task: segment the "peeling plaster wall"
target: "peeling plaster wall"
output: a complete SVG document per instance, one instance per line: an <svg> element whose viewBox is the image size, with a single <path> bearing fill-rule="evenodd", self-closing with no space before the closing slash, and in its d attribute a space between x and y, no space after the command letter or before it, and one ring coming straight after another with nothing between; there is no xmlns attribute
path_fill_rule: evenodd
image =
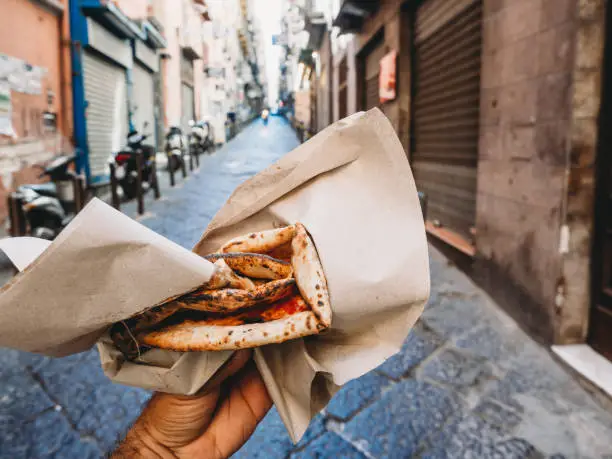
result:
<svg viewBox="0 0 612 459"><path fill-rule="evenodd" d="M474 268L475 277L509 313L535 336L546 342L552 342L555 336L557 287L562 280L562 258L559 250L568 158L569 133L572 120L572 81L574 70L577 0L515 0L511 2L484 0L483 40L477 206L477 258Z"/></svg>
<svg viewBox="0 0 612 459"><path fill-rule="evenodd" d="M595 164L597 145L599 111L600 107L604 40L605 40L605 0L578 0L576 11L576 55L573 71L573 90L571 120L571 136L568 146L567 181L565 193L563 222L567 236L566 252L563 256L562 265L562 275L558 283L558 299L555 341L564 344L584 342L587 336L590 301L590 265L592 245L594 210Z"/></svg>

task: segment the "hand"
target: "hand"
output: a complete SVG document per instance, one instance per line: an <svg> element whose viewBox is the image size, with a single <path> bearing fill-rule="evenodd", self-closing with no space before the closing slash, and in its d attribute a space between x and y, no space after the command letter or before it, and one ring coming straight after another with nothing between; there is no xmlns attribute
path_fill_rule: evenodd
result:
<svg viewBox="0 0 612 459"><path fill-rule="evenodd" d="M112 458L207 458L222 459L227 458L241 447L248 439L271 406L272 402L251 357L251 350L242 350L237 352L217 372L198 394L191 396L179 396L159 393L155 394Z"/></svg>

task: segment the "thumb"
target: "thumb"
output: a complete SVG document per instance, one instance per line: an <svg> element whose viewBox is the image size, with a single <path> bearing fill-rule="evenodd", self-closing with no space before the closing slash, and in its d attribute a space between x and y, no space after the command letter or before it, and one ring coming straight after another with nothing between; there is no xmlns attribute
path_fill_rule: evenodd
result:
<svg viewBox="0 0 612 459"><path fill-rule="evenodd" d="M197 394L189 396L155 393L141 417L145 431L158 443L172 449L186 445L196 439L209 425L214 415L219 397L221 384L227 379L243 368L250 359L252 353L248 350L242 350L236 352L213 376Z"/></svg>

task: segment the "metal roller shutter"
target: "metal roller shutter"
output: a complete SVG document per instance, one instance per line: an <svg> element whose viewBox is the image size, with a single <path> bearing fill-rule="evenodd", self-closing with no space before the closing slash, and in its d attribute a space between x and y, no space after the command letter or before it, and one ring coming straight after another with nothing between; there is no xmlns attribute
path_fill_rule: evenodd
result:
<svg viewBox="0 0 612 459"><path fill-rule="evenodd" d="M348 73L346 58L344 58L340 63L338 67L339 75L339 119L342 119L348 116L348 110L347 106L348 98L348 93L347 89L348 81L347 79Z"/></svg>
<svg viewBox="0 0 612 459"><path fill-rule="evenodd" d="M133 87L134 109L133 120L134 126L139 132L143 132L152 136L146 142L155 146L155 130L156 126L155 111L155 87L154 74L141 65L135 63L133 69ZM148 122L148 127L143 131L144 122Z"/></svg>
<svg viewBox="0 0 612 459"><path fill-rule="evenodd" d="M109 173L108 164L109 155L122 147L126 140L128 126L127 89L125 71L122 67L113 64L89 52L84 52L84 75L85 95L87 102L86 116L87 138L91 174L93 178L107 177Z"/></svg>
<svg viewBox="0 0 612 459"><path fill-rule="evenodd" d="M184 133L190 132L190 128L189 123L190 119L195 121L194 104L194 91L192 87L184 83L182 85L182 106L181 127Z"/></svg>
<svg viewBox="0 0 612 459"><path fill-rule="evenodd" d="M470 240L475 222L477 165L478 158L482 14L482 0L462 0L451 2L444 0L427 0L417 11L415 29L414 67L415 83L412 109L413 113L412 146L411 158L417 188L428 195L428 219L434 221Z"/></svg>
<svg viewBox="0 0 612 459"><path fill-rule="evenodd" d="M364 83L364 109L367 110L379 106L379 86L380 60L384 57L385 51L384 42L382 40L365 56Z"/></svg>

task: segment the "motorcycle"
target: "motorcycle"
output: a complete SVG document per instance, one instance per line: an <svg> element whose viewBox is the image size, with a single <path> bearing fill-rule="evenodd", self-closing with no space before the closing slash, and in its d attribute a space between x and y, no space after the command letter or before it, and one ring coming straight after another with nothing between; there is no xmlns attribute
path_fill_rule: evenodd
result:
<svg viewBox="0 0 612 459"><path fill-rule="evenodd" d="M184 143L181 129L177 126L171 126L166 136L165 147L165 151L168 159L167 168L174 172L183 166L184 160Z"/></svg>
<svg viewBox="0 0 612 459"><path fill-rule="evenodd" d="M156 155L155 147L144 143L150 135L140 133L136 130L133 130L128 133L126 147L114 154L112 160L115 164L115 174L119 184L123 192L123 196L127 201L134 198L138 195L137 181L138 171L136 159L136 153L142 153L143 157L142 184L144 193L151 188L155 179L153 171L153 165ZM147 128L148 123L144 122L143 131Z"/></svg>
<svg viewBox="0 0 612 459"><path fill-rule="evenodd" d="M189 138L190 148L190 154L196 155L198 156L206 151L206 140L208 136L208 127L207 123L201 121L196 123L192 119L189 123L191 130Z"/></svg>
<svg viewBox="0 0 612 459"><path fill-rule="evenodd" d="M46 183L36 184L25 184L18 187L16 191L16 196L22 204L22 209L30 229L31 236L52 241L73 218L71 214L74 210L74 190L73 186L75 174L67 168L75 161L76 156L70 156L62 155L53 160L38 178L48 177L51 181Z"/></svg>

